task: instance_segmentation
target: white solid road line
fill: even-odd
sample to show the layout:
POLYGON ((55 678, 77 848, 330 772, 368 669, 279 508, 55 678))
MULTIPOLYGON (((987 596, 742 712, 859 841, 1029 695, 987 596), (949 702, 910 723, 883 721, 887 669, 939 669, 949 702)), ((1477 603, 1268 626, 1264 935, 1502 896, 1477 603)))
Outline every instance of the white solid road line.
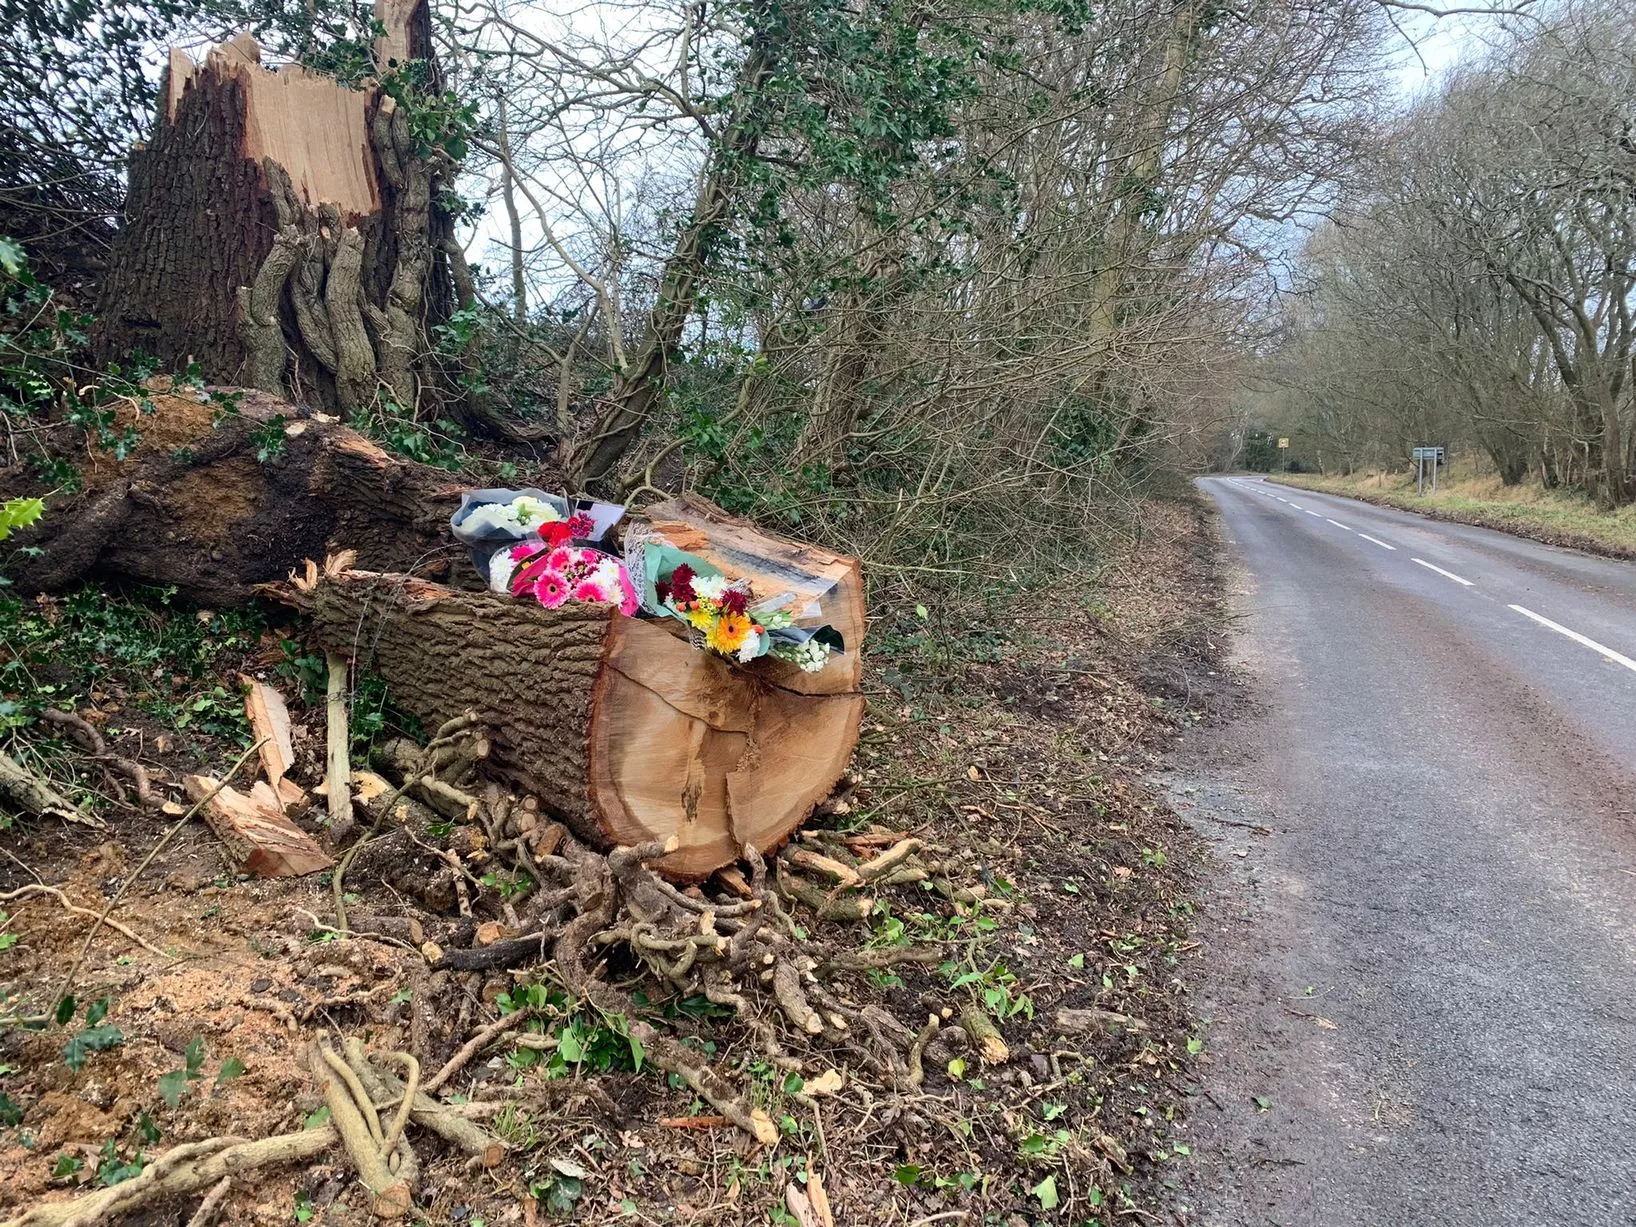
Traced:
POLYGON ((1473 582, 1466 579, 1417 557, 1413 557, 1413 562, 1437 573, 1466 587, 1474 587, 1473 582))
POLYGON ((1396 547, 1370 535, 1360 532, 1357 534, 1363 539, 1371 542, 1385 549, 1395 551, 1396 547))
POLYGON ((1581 634, 1572 630, 1519 605, 1511 604, 1510 609, 1599 653, 1611 661, 1636 672, 1636 661, 1581 634))
POLYGON ((1348 531, 1354 531, 1347 526, 1339 522, 1326 518, 1328 522, 1338 528, 1348 531))

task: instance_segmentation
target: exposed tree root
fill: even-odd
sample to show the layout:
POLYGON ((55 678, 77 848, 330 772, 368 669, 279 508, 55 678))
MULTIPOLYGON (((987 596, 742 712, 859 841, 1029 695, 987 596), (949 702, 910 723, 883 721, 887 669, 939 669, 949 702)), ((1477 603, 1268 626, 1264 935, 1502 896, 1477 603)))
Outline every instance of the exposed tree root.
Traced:
MULTIPOLYGON (((631 964, 658 987, 646 997, 702 998, 733 1011, 774 1066, 797 1070, 821 1052, 830 1064, 850 1059, 904 1092, 919 1088, 925 1049, 938 1032, 936 1018, 917 1033, 877 1007, 854 1008, 824 982, 904 964, 938 961, 943 952, 909 947, 862 950, 845 934, 831 948, 795 922, 786 905, 810 908, 820 920, 858 923, 875 909, 875 885, 905 871, 929 877, 920 841, 893 835, 889 846, 860 842, 861 859, 845 842, 825 843, 823 853, 788 847, 774 868, 752 846, 742 849, 748 872, 719 879, 716 889, 675 886, 652 868, 675 844, 655 842, 599 854, 579 844, 558 825, 543 821, 532 798, 514 798, 474 780, 488 740, 470 721, 458 728, 444 727, 424 750, 396 743, 379 756, 383 766, 446 818, 476 823, 471 837, 449 830, 446 848, 436 848, 412 833, 411 841, 479 883, 453 852, 461 846, 485 869, 510 866, 504 897, 484 889, 470 906, 506 917, 477 927, 488 938, 507 928, 522 935, 437 952, 431 971, 473 972, 539 965, 575 997, 620 1027, 641 1045, 646 1061, 686 1083, 720 1115, 765 1145, 776 1144, 780 1131, 766 1112, 752 1103, 733 1075, 647 1018, 632 992, 631 964), (609 964, 622 968, 614 984, 609 964)), ((473 1038, 424 1088, 434 1092, 484 1047, 523 1020, 511 1014, 473 1038)))
POLYGON ((93 827, 102 827, 102 822, 86 814, 45 780, 29 771, 7 755, 0 753, 0 807, 12 813, 44 818, 57 818, 93 827))
POLYGON ((327 1126, 251 1141, 229 1136, 179 1145, 152 1161, 138 1177, 77 1199, 36 1206, 0 1227, 89 1227, 169 1199, 191 1195, 264 1166, 309 1160, 329 1149, 339 1139, 335 1128, 327 1126))

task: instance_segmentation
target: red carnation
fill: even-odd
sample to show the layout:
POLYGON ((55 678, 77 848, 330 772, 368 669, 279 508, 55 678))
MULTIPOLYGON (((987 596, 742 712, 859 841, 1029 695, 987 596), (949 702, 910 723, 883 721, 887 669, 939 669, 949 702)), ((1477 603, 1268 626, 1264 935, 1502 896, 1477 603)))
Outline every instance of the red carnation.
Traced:
POLYGON ((745 615, 747 608, 748 596, 743 590, 735 588, 727 588, 721 596, 720 604, 724 612, 736 615, 745 615))
POLYGON ((587 538, 595 528, 594 521, 587 515, 583 513, 574 513, 565 523, 565 527, 570 538, 577 539, 587 538))
POLYGON ((673 571, 670 578, 670 593, 678 606, 692 601, 696 598, 692 587, 694 574, 690 566, 684 563, 678 565, 673 571))
POLYGON ((547 546, 554 548, 564 544, 571 538, 570 522, 553 522, 542 525, 540 530, 542 538, 547 546))

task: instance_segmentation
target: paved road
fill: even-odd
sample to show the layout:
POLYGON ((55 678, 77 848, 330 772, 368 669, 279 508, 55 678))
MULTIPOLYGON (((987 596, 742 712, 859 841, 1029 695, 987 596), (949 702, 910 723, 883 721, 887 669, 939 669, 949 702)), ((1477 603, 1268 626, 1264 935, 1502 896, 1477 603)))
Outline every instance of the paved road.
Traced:
POLYGON ((1612 1227, 1636 1224, 1636 566, 1250 479, 1210 478, 1201 483, 1220 510, 1235 589, 1236 664, 1247 678, 1254 711, 1195 744, 1179 764, 1172 791, 1231 868, 1206 909, 1204 936, 1217 971, 1198 1002, 1209 1016, 1207 1073, 1193 1122, 1196 1162, 1184 1222, 1215 1225, 1612 1227))

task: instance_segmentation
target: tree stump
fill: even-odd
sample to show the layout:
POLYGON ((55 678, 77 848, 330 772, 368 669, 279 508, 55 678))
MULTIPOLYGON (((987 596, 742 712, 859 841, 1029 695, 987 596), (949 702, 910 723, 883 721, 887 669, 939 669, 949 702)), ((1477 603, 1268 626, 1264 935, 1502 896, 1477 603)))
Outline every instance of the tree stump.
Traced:
POLYGON ((781 573, 788 585, 830 586, 819 601, 824 619, 844 634, 848 650, 812 675, 770 657, 742 666, 695 648, 675 621, 623 617, 608 607, 572 603, 550 611, 529 600, 461 591, 409 576, 355 571, 325 577, 298 602, 311 609, 320 641, 386 681, 390 701, 432 726, 473 710, 489 729, 492 743, 486 766, 540 800, 583 840, 602 848, 678 837, 681 846, 657 865, 672 880, 695 881, 736 860, 745 844, 766 852, 781 846, 839 780, 856 745, 864 702, 858 686, 864 607, 857 561, 764 535, 695 499, 655 508, 655 524, 690 525, 696 536, 686 547, 736 574, 762 578, 761 592, 781 573))
MULTIPOLYGON (((428 360, 434 328, 470 297, 470 276, 439 193, 458 170, 445 152, 410 132, 406 110, 375 81, 353 88, 295 65, 265 68, 255 38, 242 33, 196 62, 180 50, 171 50, 153 137, 132 154, 126 224, 119 233, 97 308, 93 338, 98 361, 121 360, 138 349, 175 368, 194 361, 207 379, 240 383, 332 413, 366 413, 388 399, 410 415, 439 376, 428 360)), ((437 89, 430 19, 424 0, 398 0, 379 9, 383 32, 375 50, 378 73, 409 59, 421 64, 437 89)))

